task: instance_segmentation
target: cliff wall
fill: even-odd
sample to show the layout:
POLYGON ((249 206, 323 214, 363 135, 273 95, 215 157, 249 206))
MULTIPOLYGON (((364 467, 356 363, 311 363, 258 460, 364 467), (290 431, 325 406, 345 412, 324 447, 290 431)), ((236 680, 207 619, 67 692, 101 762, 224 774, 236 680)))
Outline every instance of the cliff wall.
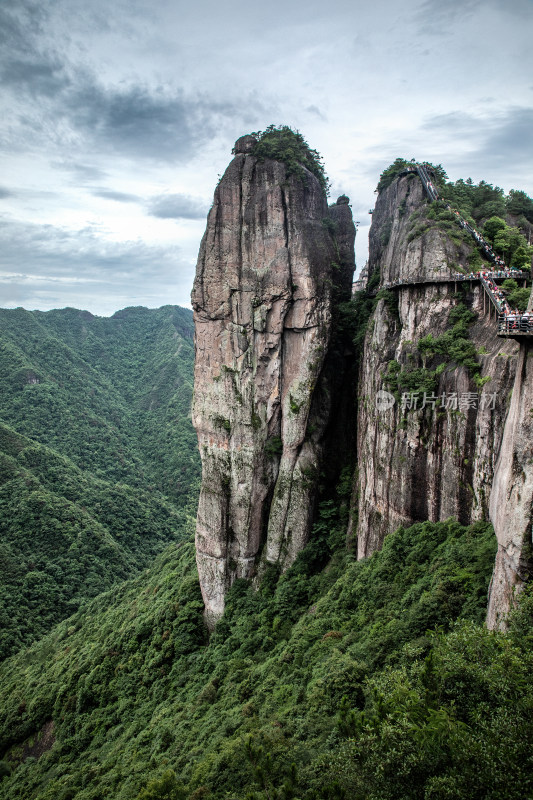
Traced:
POLYGON ((341 296, 352 283, 354 227, 348 205, 342 201, 329 213, 325 193, 315 176, 305 169, 302 176, 289 174, 283 162, 253 157, 254 137, 244 137, 236 142, 235 156, 218 185, 200 251, 192 296, 196 351, 193 423, 197 431, 202 463, 202 482, 196 530, 197 561, 208 622, 213 623, 223 612, 225 592, 236 577, 251 578, 257 573, 260 560, 287 568, 305 543, 311 527, 325 430, 331 407, 331 396, 322 373, 330 339, 333 295, 341 296))
POLYGON ((520 347, 511 402, 505 426, 499 457, 496 465, 490 502, 490 518, 493 523, 498 543, 498 548, 493 576, 489 593, 487 624, 490 628, 505 627, 505 615, 514 604, 525 581, 531 577, 531 552, 533 512, 533 347, 527 342, 523 342, 520 347))
MULTIPOLYGON (((358 471, 354 488, 358 505, 357 544, 358 557, 365 557, 381 547, 384 536, 399 526, 422 520, 440 521, 452 516, 465 523, 488 517, 490 495, 516 369, 518 346, 514 341, 497 338, 495 320, 484 313, 483 298, 479 284, 425 284, 392 289, 388 297, 379 301, 366 334, 361 370, 358 415, 358 471), (450 313, 459 305, 478 314, 476 322, 469 326, 468 336, 476 348, 481 368, 476 382, 470 370, 452 362, 442 364, 431 388, 420 370, 437 366, 418 347, 420 340, 430 334, 435 338, 451 329, 450 313), (407 390, 394 391, 390 361, 405 374, 407 390), (397 394, 391 407, 377 395, 382 390, 397 394), (430 400, 436 396, 444 400, 441 409, 430 400)), ((441 229, 425 216, 427 207, 420 180, 415 175, 400 177, 379 195, 375 210, 370 240, 370 273, 380 272, 382 285, 407 280, 431 280, 432 276, 453 276, 457 264, 465 264, 471 246, 452 230, 441 229)))
POLYGON ((309 171, 291 175, 283 162, 254 156, 254 136, 237 141, 234 158, 217 187, 200 251, 192 296, 196 335, 195 388, 193 414, 202 460, 202 484, 196 530, 197 562, 209 625, 223 613, 225 592, 236 578, 255 578, 270 563, 286 569, 306 543, 315 517, 319 479, 333 486, 341 467, 356 458, 349 538, 355 537, 358 559, 380 550, 385 536, 401 525, 456 518, 462 523, 492 519, 499 545, 487 619, 491 628, 499 626, 528 573, 527 543, 532 522, 533 480, 531 391, 533 380, 529 346, 496 336, 496 324, 479 283, 454 280, 458 268, 467 267, 474 244, 449 213, 427 203, 421 180, 413 172, 399 177, 378 194, 370 235, 369 283, 379 295, 366 331, 359 367, 342 321, 342 301, 349 299, 354 267, 354 226, 346 196, 329 209, 320 183, 309 171), (448 342, 442 350, 427 345, 434 340, 448 342))
POLYGON ((457 264, 464 263, 471 248, 464 243, 456 244, 444 230, 429 225, 424 213, 427 209, 425 192, 421 181, 414 172, 397 179, 388 187, 378 194, 369 236, 369 276, 380 271, 380 286, 402 281, 427 280, 452 276, 457 264))

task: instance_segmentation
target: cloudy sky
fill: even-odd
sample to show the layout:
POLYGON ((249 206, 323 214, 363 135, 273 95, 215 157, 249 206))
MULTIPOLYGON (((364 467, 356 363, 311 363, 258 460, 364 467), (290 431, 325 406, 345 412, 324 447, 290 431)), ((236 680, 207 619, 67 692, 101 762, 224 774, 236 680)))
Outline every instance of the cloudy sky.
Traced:
POLYGON ((260 3, 237 0, 14 0, 0 5, 0 68, 2 84, 0 126, 0 306, 45 309, 69 305, 105 315, 129 305, 189 304, 195 261, 215 183, 229 162, 235 138, 275 123, 297 128, 323 156, 332 184, 332 198, 348 193, 359 228, 357 248, 358 269, 364 265, 374 189, 380 173, 398 156, 442 163, 451 179, 470 177, 533 194, 532 132, 533 128, 533 0, 329 0, 272 0, 260 3))

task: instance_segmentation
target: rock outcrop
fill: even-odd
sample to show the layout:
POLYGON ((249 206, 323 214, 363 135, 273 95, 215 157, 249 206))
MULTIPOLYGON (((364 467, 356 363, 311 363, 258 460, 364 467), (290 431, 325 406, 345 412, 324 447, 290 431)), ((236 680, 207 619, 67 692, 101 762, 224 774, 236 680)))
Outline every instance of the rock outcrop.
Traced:
POLYGON ((379 193, 373 213, 369 239, 369 276, 380 270, 380 284, 384 286, 402 281, 427 281, 437 278, 451 277, 458 264, 465 262, 470 247, 456 244, 444 230, 428 225, 425 217, 426 197, 422 182, 414 172, 397 179, 388 187, 379 193))
POLYGON ((530 559, 533 523, 533 348, 529 342, 521 343, 510 407, 506 422, 490 498, 490 517, 493 523, 498 543, 498 550, 489 595, 487 626, 492 629, 505 627, 506 614, 514 605, 525 580, 530 577, 531 567, 530 559))
POLYGON ((368 326, 359 366, 342 318, 342 302, 350 297, 354 267, 354 225, 346 196, 328 209, 321 183, 307 170, 294 176, 282 162, 255 157, 255 136, 244 136, 236 143, 235 156, 218 186, 201 247, 192 297, 196 335, 195 394, 193 408, 203 467, 196 536, 198 570, 210 626, 223 613, 225 592, 236 578, 255 578, 269 563, 288 568, 308 539, 315 512, 318 478, 334 486, 341 466, 356 459, 349 538, 356 537, 358 559, 380 550, 385 536, 401 525, 454 518, 465 524, 491 518, 499 544, 487 618, 490 627, 500 627, 528 573, 528 550, 533 520, 533 431, 531 346, 498 337, 480 283, 454 281, 458 266, 467 266, 473 243, 452 219, 429 210, 421 181, 414 172, 398 177, 378 195, 370 236, 368 283, 375 290, 383 288, 368 326), (451 355, 446 363, 418 344, 431 333, 434 339, 450 331, 458 305, 461 314, 476 313, 467 330, 480 366, 458 366, 451 355), (405 383, 393 382, 400 372, 405 383))
POLYGON ((192 296, 195 324, 196 359, 193 415, 202 461, 202 482, 196 529, 197 562, 208 623, 212 625, 223 612, 225 593, 235 578, 256 576, 261 563, 278 563, 282 569, 290 565, 307 540, 313 519, 315 490, 331 403, 322 375, 330 341, 333 297, 350 291, 353 272, 353 224, 348 203, 341 201, 330 215, 324 191, 315 176, 305 169, 302 175, 289 174, 284 163, 268 159, 260 161, 252 153, 255 143, 253 135, 237 140, 234 157, 216 189, 200 251, 192 296))
MULTIPOLYGON (((437 388, 427 396, 444 397, 447 408, 437 409, 429 399, 424 409, 424 390, 415 385, 418 408, 402 407, 399 396, 391 407, 377 393, 392 388, 384 381, 391 361, 412 372, 425 364, 416 344, 430 332, 435 338, 449 329, 449 314, 458 301, 454 282, 394 288, 387 299, 380 300, 371 320, 365 342, 359 385, 358 440, 358 472, 354 490, 358 502, 357 557, 365 557, 381 547, 385 536, 399 526, 426 520, 437 521, 454 517, 464 524, 488 517, 488 504, 515 372, 518 347, 514 341, 497 338, 495 321, 484 314, 480 285, 463 285, 463 302, 478 314, 478 319, 469 329, 469 337, 482 353, 480 377, 490 380, 476 383, 465 368, 449 363, 440 375, 437 388)), ((382 285, 405 281, 431 281, 433 277, 452 277, 458 263, 465 263, 469 248, 468 243, 425 220, 426 205, 421 182, 415 175, 398 178, 379 195, 374 213, 370 241, 370 275, 379 270, 382 285)))

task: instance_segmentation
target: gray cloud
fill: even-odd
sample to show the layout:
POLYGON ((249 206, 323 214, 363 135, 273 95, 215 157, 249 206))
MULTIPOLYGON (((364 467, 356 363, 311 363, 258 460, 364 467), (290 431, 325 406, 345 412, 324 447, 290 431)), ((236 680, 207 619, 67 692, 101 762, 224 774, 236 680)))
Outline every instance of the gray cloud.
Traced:
POLYGON ((472 134, 479 133, 480 129, 480 118, 461 110, 456 110, 442 114, 438 114, 426 119, 421 126, 422 130, 435 131, 454 132, 457 134, 472 134))
MULTIPOLYGON (((501 0, 448 0, 444 2, 440 0, 425 0, 414 14, 414 21, 419 27, 419 33, 424 35, 437 36, 447 35, 453 27, 464 23, 465 19, 475 14, 478 20, 492 7, 498 11, 502 10, 501 0)), ((505 0, 505 15, 513 14, 516 18, 531 19, 532 9, 530 0, 505 0)))
POLYGON ((0 186, 0 199, 2 199, 15 196, 14 192, 6 188, 0 186))
POLYGON ((22 305, 27 308, 50 308, 67 305, 84 308, 94 313, 109 314, 124 306, 134 304, 156 306, 171 302, 188 306, 194 270, 193 264, 183 259, 179 248, 166 245, 149 246, 142 242, 115 242, 103 240, 98 229, 87 228, 72 232, 50 225, 36 225, 5 220, 0 230, 0 291, 3 305, 22 305))
POLYGON ((48 49, 42 46, 43 22, 46 16, 45 10, 36 3, 23 1, 8 7, 6 3, 0 10, 0 46, 2 55, 0 61, 0 78, 4 86, 12 88, 18 93, 26 91, 33 96, 53 96, 69 83, 60 58, 48 49))
POLYGON ((529 163, 531 158, 530 138, 533 127, 533 109, 526 107, 511 107, 507 111, 481 117, 461 111, 457 111, 435 116, 425 121, 421 129, 447 138, 458 137, 465 146, 462 157, 453 159, 463 174, 483 170, 485 180, 505 184, 522 178, 524 165, 529 163))
POLYGON ((167 195, 161 195, 153 198, 148 207, 148 213, 152 216, 165 219, 169 218, 176 219, 205 219, 209 207, 204 201, 184 194, 169 194, 167 195))
POLYGON ((305 108, 305 111, 311 114, 316 116, 322 120, 326 120, 325 116, 320 109, 320 108, 313 104, 305 108))
MULTIPOLYGON (((190 97, 180 88, 154 88, 139 85, 121 86, 104 86, 90 72, 69 68, 75 78, 66 80, 49 92, 52 97, 46 97, 48 86, 39 97, 39 103, 24 103, 19 94, 16 99, 20 112, 10 131, 12 149, 24 149, 25 145, 37 145, 49 140, 54 147, 63 154, 63 160, 75 159, 80 152, 95 151, 100 157, 117 155, 166 163, 189 160, 225 126, 233 125, 235 118, 243 115, 232 102, 218 101, 206 95, 196 94, 190 97)), ((246 107, 246 115, 252 118, 260 102, 251 96, 246 107)), ((29 82, 34 92, 38 92, 40 84, 37 79, 29 82)), ((32 68, 28 67, 24 73, 28 79, 32 68)))
POLYGON ((117 202, 126 203, 135 203, 140 201, 140 198, 136 195, 105 189, 99 189, 90 193, 94 196, 99 198, 112 200, 117 202))
POLYGON ((56 160, 50 164, 56 169, 71 173, 73 176, 73 182, 77 185, 85 185, 104 180, 107 176, 105 172, 94 165, 78 163, 74 161, 56 160))
POLYGON ((478 157, 488 158, 501 165, 507 164, 511 167, 521 167, 524 163, 528 163, 531 157, 531 132, 533 128, 533 108, 513 108, 503 117, 497 117, 490 128, 484 144, 480 149, 478 157))
MULTIPOLYGON (((100 151, 114 153, 161 162, 173 162, 189 159, 195 155, 202 146, 214 139, 224 125, 234 125, 235 118, 242 117, 242 109, 233 103, 216 100, 204 94, 187 95, 184 90, 173 88, 151 88, 139 85, 124 87, 104 87, 90 74, 79 75, 75 86, 64 93, 62 107, 70 125, 87 140, 93 140, 100 151)), ((252 118, 260 107, 260 101, 251 95, 245 105, 246 115, 252 118)))
MULTIPOLYGON (((127 81, 115 84, 104 83, 85 65, 71 63, 63 50, 59 51, 50 35, 45 32, 46 13, 31 2, 21 0, 20 6, 0 9, 0 28, 4 35, 3 47, 0 51, 0 76, 7 91, 11 90, 18 112, 10 121, 8 140, 14 149, 23 150, 25 145, 42 143, 48 139, 65 153, 91 149, 101 154, 120 154, 134 159, 142 158, 163 162, 190 159, 198 149, 217 134, 224 123, 232 123, 239 111, 234 102, 225 102, 201 93, 188 94, 181 88, 167 83, 164 88, 141 83, 132 74, 127 81)), ((245 105, 247 116, 261 104, 256 97, 250 97, 245 105)))
POLYGON ((167 96, 160 92, 152 95, 148 89, 136 86, 127 89, 103 88, 88 75, 82 87, 76 86, 65 99, 64 107, 74 128, 98 142, 99 146, 136 157, 145 156, 159 160, 173 160, 180 157, 190 157, 194 149, 194 141, 197 135, 195 123, 198 107, 196 101, 189 102, 179 95, 167 96))
POLYGON ((414 17, 415 22, 420 26, 420 33, 426 35, 441 36, 447 33, 450 26, 470 15, 482 6, 482 0, 448 0, 444 3, 440 0, 425 0, 415 14, 414 17))
POLYGON ((5 87, 9 86, 17 91, 26 90, 34 96, 47 95, 51 97, 69 84, 69 79, 62 73, 63 67, 58 63, 50 63, 46 58, 42 60, 35 58, 31 60, 13 58, 5 60, 0 69, 0 77, 5 87))

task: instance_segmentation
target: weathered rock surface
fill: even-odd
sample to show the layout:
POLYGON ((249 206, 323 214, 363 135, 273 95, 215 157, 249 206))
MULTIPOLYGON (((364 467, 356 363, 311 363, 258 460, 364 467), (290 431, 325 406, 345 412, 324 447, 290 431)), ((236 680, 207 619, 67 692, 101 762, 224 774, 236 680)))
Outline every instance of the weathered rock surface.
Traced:
MULTIPOLYGON (((387 389, 383 381, 389 362, 411 363, 416 356, 416 341, 431 332, 435 337, 444 332, 449 312, 454 305, 453 286, 426 285, 399 289, 398 318, 392 315, 383 301, 379 302, 365 346, 360 383, 358 439, 358 473, 359 515, 357 552, 360 559, 381 548, 385 536, 400 526, 423 520, 438 521, 454 517, 464 524, 488 517, 488 502, 507 409, 507 399, 514 375, 517 345, 510 340, 498 340, 494 333, 494 322, 482 317, 471 330, 471 337, 488 351, 483 357, 482 376, 492 379, 479 390, 464 368, 449 368, 441 375, 436 396, 445 395, 452 408, 440 411, 434 410, 429 402, 423 410, 423 392, 417 395, 419 410, 402 410, 398 402, 390 409, 380 408, 376 400, 380 390, 387 389), (468 408, 466 404, 469 393, 474 407, 468 408), (453 394, 457 394, 458 408, 454 408, 453 394)), ((474 310, 479 306, 474 297, 474 310)))
POLYGON ((255 576, 260 559, 288 567, 307 540, 313 515, 315 487, 319 471, 323 432, 327 424, 330 406, 327 390, 317 390, 330 339, 332 295, 335 284, 353 279, 347 275, 354 256, 348 254, 348 205, 340 213, 338 245, 331 234, 326 197, 317 179, 307 170, 303 178, 288 174, 283 163, 267 159, 261 163, 251 153, 253 137, 241 137, 235 145, 235 156, 218 185, 200 251, 192 297, 195 322, 196 359, 193 422, 197 430, 203 469, 196 533, 197 562, 208 622, 212 624, 223 612, 225 593, 235 578, 255 576))
POLYGON ((458 265, 464 263, 469 247, 457 246, 444 231, 431 226, 420 235, 411 237, 417 227, 424 228, 424 211, 426 207, 426 196, 421 182, 414 172, 395 180, 387 189, 379 193, 373 215, 369 238, 369 276, 379 269, 381 273, 380 284, 384 286, 402 281, 424 281, 451 276, 458 265))
MULTIPOLYGON (((456 303, 454 283, 413 286, 394 289, 398 309, 381 300, 376 309, 367 334, 361 368, 358 421, 358 475, 354 489, 358 499, 357 553, 359 558, 367 556, 381 547, 385 536, 400 526, 423 520, 439 521, 453 516, 465 524, 488 517, 488 503, 507 413, 509 392, 513 384, 518 346, 511 340, 501 340, 496 335, 495 321, 484 314, 481 288, 474 284, 467 299, 479 317, 468 334, 479 349, 484 349, 481 376, 491 380, 479 389, 464 368, 451 365, 440 376, 437 396, 445 395, 451 408, 436 410, 428 402, 423 410, 423 392, 418 394, 418 410, 401 409, 398 401, 389 409, 378 406, 378 391, 386 389, 383 379, 390 361, 414 367, 423 365, 416 347, 418 340, 431 332, 435 337, 446 331, 450 311, 456 303), (453 400, 453 392, 457 397, 457 409, 453 400)), ((450 239, 444 231, 432 228, 409 241, 413 211, 423 229, 425 200, 420 180, 414 176, 399 178, 378 196, 372 224, 370 257, 371 271, 381 269, 382 285, 405 280, 427 280, 453 273, 455 265, 466 258, 467 245, 450 239), (386 245, 384 232, 391 235, 386 245)))
POLYGON ((493 523, 498 543, 498 550, 489 595, 487 626, 492 629, 505 627, 505 615, 514 605, 524 582, 529 576, 531 566, 526 555, 530 548, 533 519, 533 348, 528 342, 521 344, 511 402, 505 426, 501 449, 496 467, 490 499, 490 517, 493 523))

